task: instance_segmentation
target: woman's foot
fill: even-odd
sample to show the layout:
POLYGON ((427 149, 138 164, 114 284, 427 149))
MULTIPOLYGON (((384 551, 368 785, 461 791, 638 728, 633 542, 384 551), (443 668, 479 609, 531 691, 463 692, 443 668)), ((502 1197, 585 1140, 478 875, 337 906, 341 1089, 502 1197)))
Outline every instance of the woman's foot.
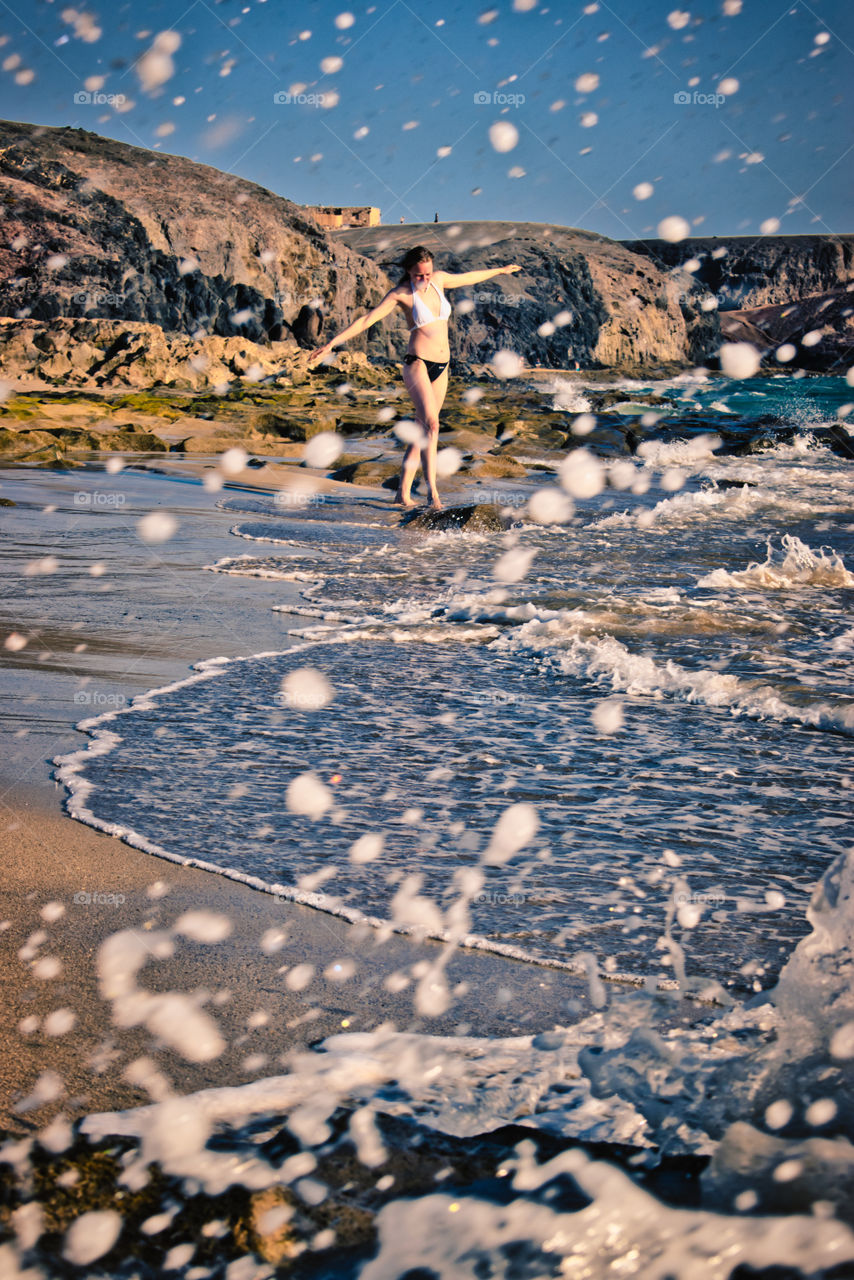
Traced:
POLYGON ((408 508, 414 507, 416 504, 409 496, 405 496, 398 490, 392 503, 395 505, 402 506, 408 508))
POLYGON ((436 510, 443 510, 443 505, 438 494, 435 494, 431 497, 430 504, 431 509, 436 510))

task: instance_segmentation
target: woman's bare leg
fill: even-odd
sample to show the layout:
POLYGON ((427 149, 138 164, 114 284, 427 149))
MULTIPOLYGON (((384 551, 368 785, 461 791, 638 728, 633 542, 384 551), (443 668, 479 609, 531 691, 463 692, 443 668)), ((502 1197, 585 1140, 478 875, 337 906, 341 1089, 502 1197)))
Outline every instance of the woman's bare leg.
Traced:
MULTIPOLYGON (((403 378, 415 410, 416 419, 424 434, 424 442, 410 444, 405 453, 401 471, 396 501, 406 506, 414 506, 410 493, 420 456, 431 503, 435 507, 441 507, 436 487, 435 460, 439 424, 434 385, 430 383, 423 361, 419 360, 403 367, 403 378)), ((438 381, 447 380, 446 371, 438 381)))
POLYGON ((418 443, 411 443, 406 449, 402 465, 395 502, 408 507, 416 506, 410 495, 411 488, 419 462, 420 449, 418 443))
POLYGON ((436 509, 441 509, 442 505, 438 492, 436 480, 436 465, 439 423, 439 413, 446 394, 449 370, 445 369, 438 379, 431 384, 435 409, 435 431, 428 432, 426 444, 422 447, 421 454, 422 466, 432 507, 436 509))

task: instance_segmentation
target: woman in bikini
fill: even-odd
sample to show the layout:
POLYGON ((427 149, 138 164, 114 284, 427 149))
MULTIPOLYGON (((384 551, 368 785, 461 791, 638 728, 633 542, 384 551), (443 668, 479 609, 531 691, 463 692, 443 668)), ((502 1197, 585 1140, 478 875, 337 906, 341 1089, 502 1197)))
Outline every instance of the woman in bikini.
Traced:
POLYGON ((406 315, 410 328, 409 349, 404 359, 402 377, 414 405, 416 419, 422 431, 422 439, 409 444, 404 457, 395 501, 404 506, 414 506, 410 493, 420 458, 431 506, 441 508, 436 482, 436 461, 440 411, 447 391, 449 358, 448 323, 451 307, 442 290, 480 283, 498 275, 515 273, 521 269, 517 264, 457 274, 433 270, 433 255, 426 247, 418 246, 408 252, 403 261, 403 277, 378 305, 310 354, 309 363, 325 358, 334 348, 365 330, 400 306, 406 315))

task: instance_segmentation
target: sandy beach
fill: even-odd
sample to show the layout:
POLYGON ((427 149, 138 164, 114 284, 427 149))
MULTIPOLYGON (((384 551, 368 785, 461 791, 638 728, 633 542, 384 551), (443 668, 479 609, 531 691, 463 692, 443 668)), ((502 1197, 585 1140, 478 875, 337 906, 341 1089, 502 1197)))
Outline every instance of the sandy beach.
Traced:
MULTIPOLYGON (((270 896, 220 876, 153 857, 65 816, 64 789, 51 779, 51 759, 86 743, 72 726, 83 716, 114 707, 148 689, 187 677, 191 663, 215 656, 287 647, 286 615, 271 613, 269 603, 281 599, 281 582, 254 594, 250 613, 238 579, 194 573, 189 565, 228 545, 230 517, 180 480, 181 464, 173 463, 173 479, 151 474, 125 478, 130 506, 168 508, 194 532, 165 574, 159 557, 133 539, 130 509, 117 542, 107 535, 85 555, 106 556, 113 590, 101 595, 102 578, 81 577, 73 555, 51 575, 28 578, 35 595, 3 598, 5 631, 38 631, 38 640, 8 657, 0 796, 0 851, 5 871, 0 893, 4 963, 0 969, 4 1031, 0 1125, 12 1133, 33 1132, 59 1113, 72 1119, 93 1111, 140 1105, 148 1095, 127 1082, 124 1072, 142 1053, 151 1057, 179 1093, 276 1072, 289 1052, 345 1028, 368 1030, 384 1023, 439 1034, 517 1035, 546 1030, 589 1008, 586 984, 564 973, 476 951, 457 951, 446 972, 456 997, 447 1016, 425 1020, 414 1012, 411 981, 385 980, 436 961, 441 944, 349 925, 340 918, 270 896), (142 936, 169 926, 186 911, 214 912, 232 922, 229 939, 213 945, 178 939, 173 957, 148 964, 142 980, 154 990, 194 991, 216 1017, 229 1048, 212 1062, 191 1063, 155 1043, 145 1031, 115 1027, 97 984, 97 949, 109 935, 125 929, 142 936), (23 1112, 18 1107, 45 1071, 62 1078, 55 1100, 23 1112), (43 627, 43 591, 69 602, 68 626, 43 627), (290 990, 286 976, 296 965, 312 965, 316 975, 304 990, 290 990), (62 970, 48 979, 38 977, 38 961, 53 956, 62 970), (273 929, 283 936, 273 952, 262 950, 261 939, 273 929), (58 1035, 48 1029, 66 1025, 56 1010, 71 1010, 75 1024, 58 1035), (354 976, 338 982, 334 966, 342 961, 354 976), (241 618, 237 630, 226 623, 230 613, 241 618)), ((39 502, 73 478, 21 471, 4 473, 3 493, 17 496, 34 484, 39 502)))
POLYGON ((5 871, 2 895, 5 955, 1 978, 5 1028, 2 1061, 2 1126, 14 1134, 41 1128, 59 1112, 72 1119, 94 1111, 120 1109, 147 1101, 145 1093, 128 1085, 122 1074, 142 1054, 150 1055, 180 1093, 250 1079, 285 1062, 289 1052, 347 1028, 367 1031, 389 1021, 400 1029, 442 1034, 528 1035, 568 1020, 570 1000, 587 1005, 584 985, 566 975, 471 951, 456 953, 448 977, 458 992, 450 1016, 426 1020, 413 1013, 411 991, 394 994, 383 984, 387 976, 435 959, 440 946, 393 935, 380 942, 370 931, 306 907, 283 902, 207 872, 163 862, 66 818, 50 788, 4 786, 0 845, 5 871), (144 977, 153 989, 208 992, 229 1049, 213 1062, 196 1065, 152 1044, 148 1033, 116 1029, 97 987, 97 948, 110 934, 127 928, 141 934, 165 926, 192 909, 216 912, 232 921, 231 937, 216 946, 187 942, 169 962, 149 966, 144 977), (41 981, 16 953, 37 930, 46 930, 50 939, 38 951, 60 961, 63 971, 52 981, 41 981), (55 1103, 21 1115, 15 1108, 45 1070, 61 1076, 64 1090, 55 1103), (312 964, 320 977, 306 992, 289 991, 285 981, 287 969, 312 964), (58 1009, 72 1009, 77 1022, 65 1035, 46 1035, 43 1020, 58 1009), (342 960, 354 963, 355 976, 345 984, 321 976, 342 960), (266 955, 260 938, 271 929, 287 935, 279 951, 266 955), (65 915, 48 925, 40 913, 47 903, 62 903, 65 915), (35 1019, 41 1025, 22 1035, 21 1023, 35 1019), (264 1055, 250 1070, 241 1064, 253 1055, 264 1055))
MULTIPOLYGON (((441 494, 485 516, 466 534, 404 525, 385 484, 401 458, 397 437, 360 426, 364 404, 346 402, 342 468, 304 466, 316 404, 296 407, 305 440, 266 439, 252 428, 279 394, 224 400, 218 425, 183 394, 157 397, 163 442, 197 441, 191 453, 121 454, 122 467, 64 440, 70 456, 0 471, 8 588, 1 596, 0 817, 3 1042, 0 1113, 18 1238, 27 1241, 31 1174, 48 1217, 33 1261, 62 1255, 82 1214, 105 1211, 122 1240, 101 1252, 111 1275, 132 1255, 145 1274, 265 1267, 307 1250, 305 1276, 355 1276, 375 1250, 384 1275, 469 1247, 504 1231, 507 1162, 535 1162, 515 1185, 509 1229, 534 1252, 565 1230, 570 1251, 589 1208, 601 1225, 586 1244, 598 1276, 630 1212, 642 1253, 683 1238, 716 1255, 722 1230, 747 1264, 789 1261, 763 1234, 800 1215, 801 1261, 854 1256, 840 1156, 851 1125, 846 1063, 850 994, 845 947, 815 964, 808 934, 846 938, 849 692, 850 477, 825 424, 849 393, 843 380, 759 380, 743 391, 700 376, 647 383, 536 379, 506 395, 487 378, 482 406, 455 405, 441 443, 459 451, 441 494), (566 464, 567 415, 594 410, 599 421, 566 464), (628 449, 650 406, 666 415, 654 438, 628 449), (770 443, 759 436, 766 404, 785 420, 770 443), (428 1225, 461 1207, 459 1235, 428 1225), (539 1181, 554 1158, 564 1200, 539 1181), (457 921, 476 946, 444 946, 457 921), (288 1219, 272 1233, 262 1225, 271 1209, 288 1219)), ((88 420, 102 401, 85 397, 52 410, 88 420)), ((35 402, 12 401, 24 424, 35 402)))

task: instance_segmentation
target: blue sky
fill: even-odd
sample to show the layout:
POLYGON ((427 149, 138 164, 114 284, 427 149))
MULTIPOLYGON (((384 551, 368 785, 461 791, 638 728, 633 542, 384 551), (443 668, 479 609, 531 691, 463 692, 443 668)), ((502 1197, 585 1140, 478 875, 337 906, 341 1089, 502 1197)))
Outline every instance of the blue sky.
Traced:
POLYGON ((623 239, 653 234, 664 217, 685 218, 695 234, 751 234, 776 229, 789 233, 853 231, 851 211, 854 102, 854 7, 849 0, 704 0, 700 3, 647 0, 504 0, 423 5, 397 0, 360 4, 280 0, 134 0, 112 7, 100 1, 0 0, 0 113, 4 118, 86 128, 132 144, 172 152, 236 173, 302 204, 378 204, 385 222, 484 219, 556 222, 623 239))

